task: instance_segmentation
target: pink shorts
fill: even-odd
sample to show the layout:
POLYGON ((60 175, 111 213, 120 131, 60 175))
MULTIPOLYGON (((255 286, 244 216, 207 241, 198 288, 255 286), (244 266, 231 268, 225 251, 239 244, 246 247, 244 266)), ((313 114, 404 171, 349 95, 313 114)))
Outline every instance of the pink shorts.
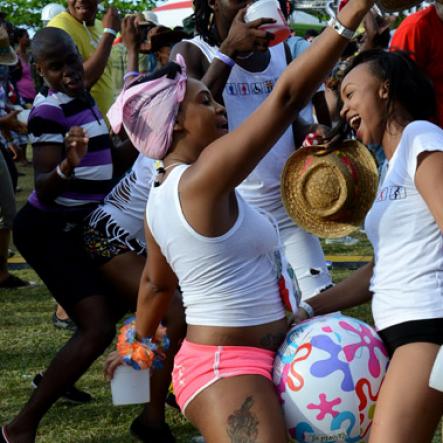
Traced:
POLYGON ((181 347, 174 360, 174 367, 172 375, 173 387, 177 402, 183 414, 188 404, 203 390, 220 379, 241 375, 260 375, 272 381, 272 369, 275 356, 275 352, 261 348, 241 346, 217 346, 197 344, 184 340, 181 347))

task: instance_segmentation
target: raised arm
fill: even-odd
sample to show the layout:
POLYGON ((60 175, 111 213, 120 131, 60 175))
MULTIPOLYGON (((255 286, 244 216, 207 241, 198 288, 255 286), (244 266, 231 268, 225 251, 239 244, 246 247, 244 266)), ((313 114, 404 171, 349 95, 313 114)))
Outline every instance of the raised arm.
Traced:
POLYGON ((150 336, 154 336, 156 330, 161 320, 165 315, 177 286, 178 282, 175 274, 170 267, 153 237, 145 220, 145 235, 148 253, 148 257, 141 277, 137 302, 136 323, 136 331, 139 338, 150 336))
MULTIPOLYGON (((210 64, 197 46, 185 41, 183 41, 175 45, 171 53, 171 60, 175 60, 176 55, 180 54, 184 57, 187 67, 188 75, 203 81, 211 92, 213 96, 218 102, 222 103, 222 93, 232 68, 216 57, 210 64)), ((266 51, 270 40, 273 35, 258 28, 265 23, 272 23, 274 19, 263 18, 247 23, 244 22, 244 16, 246 12, 246 8, 242 8, 236 15, 232 23, 228 34, 221 44, 219 49, 221 53, 226 55, 235 61, 239 54, 254 51, 266 51)))
MULTIPOLYGON (((112 46, 115 36, 110 33, 104 33, 101 38, 95 51, 83 64, 85 73, 85 84, 88 90, 97 82, 102 75, 105 69, 111 52, 112 46)), ((103 24, 104 28, 110 28, 117 32, 120 30, 120 21, 117 10, 109 8, 106 12, 103 18, 103 24)))
MULTIPOLYGON (((275 86, 273 91, 263 104, 236 130, 217 140, 204 150, 194 165, 193 176, 199 176, 199 186, 212 186, 210 191, 214 197, 225 194, 233 189, 245 179, 261 159, 280 137, 292 121, 298 110, 306 103, 334 65, 348 41, 329 26, 314 42, 311 47, 290 64, 284 72, 275 86)), ((339 12, 338 19, 347 29, 355 30, 372 4, 372 0, 352 0, 339 12)))

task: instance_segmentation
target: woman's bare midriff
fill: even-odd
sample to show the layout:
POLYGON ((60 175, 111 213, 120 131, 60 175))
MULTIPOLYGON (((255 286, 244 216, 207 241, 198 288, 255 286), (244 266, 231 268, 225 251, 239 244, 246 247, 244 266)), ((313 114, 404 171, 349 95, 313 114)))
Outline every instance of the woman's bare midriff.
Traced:
POLYGON ((260 325, 244 327, 229 327, 207 326, 188 325, 186 339, 191 342, 204 345, 227 346, 247 346, 256 347, 276 351, 282 342, 287 332, 288 328, 287 320, 285 318, 269 323, 260 325))

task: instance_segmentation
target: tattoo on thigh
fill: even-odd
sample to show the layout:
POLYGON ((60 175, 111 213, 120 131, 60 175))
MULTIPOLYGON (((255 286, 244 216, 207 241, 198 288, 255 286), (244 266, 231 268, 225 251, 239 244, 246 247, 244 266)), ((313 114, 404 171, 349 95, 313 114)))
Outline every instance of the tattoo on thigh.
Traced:
POLYGON ((232 443, 253 443, 257 441, 258 431, 258 426, 259 422, 256 416, 251 411, 254 401, 252 396, 248 396, 239 410, 234 411, 234 413, 228 417, 227 429, 227 433, 232 443))

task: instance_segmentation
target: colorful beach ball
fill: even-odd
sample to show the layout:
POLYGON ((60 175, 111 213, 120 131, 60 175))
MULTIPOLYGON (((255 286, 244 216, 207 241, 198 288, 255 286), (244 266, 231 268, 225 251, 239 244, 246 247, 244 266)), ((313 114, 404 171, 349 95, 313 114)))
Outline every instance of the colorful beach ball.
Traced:
POLYGON ((324 443, 362 443, 368 441, 376 401, 388 363, 388 356, 381 340, 373 328, 361 321, 338 313, 316 317, 294 326, 288 333, 284 342, 278 351, 274 365, 273 379, 283 406, 286 421, 290 436, 296 443, 324 443))

